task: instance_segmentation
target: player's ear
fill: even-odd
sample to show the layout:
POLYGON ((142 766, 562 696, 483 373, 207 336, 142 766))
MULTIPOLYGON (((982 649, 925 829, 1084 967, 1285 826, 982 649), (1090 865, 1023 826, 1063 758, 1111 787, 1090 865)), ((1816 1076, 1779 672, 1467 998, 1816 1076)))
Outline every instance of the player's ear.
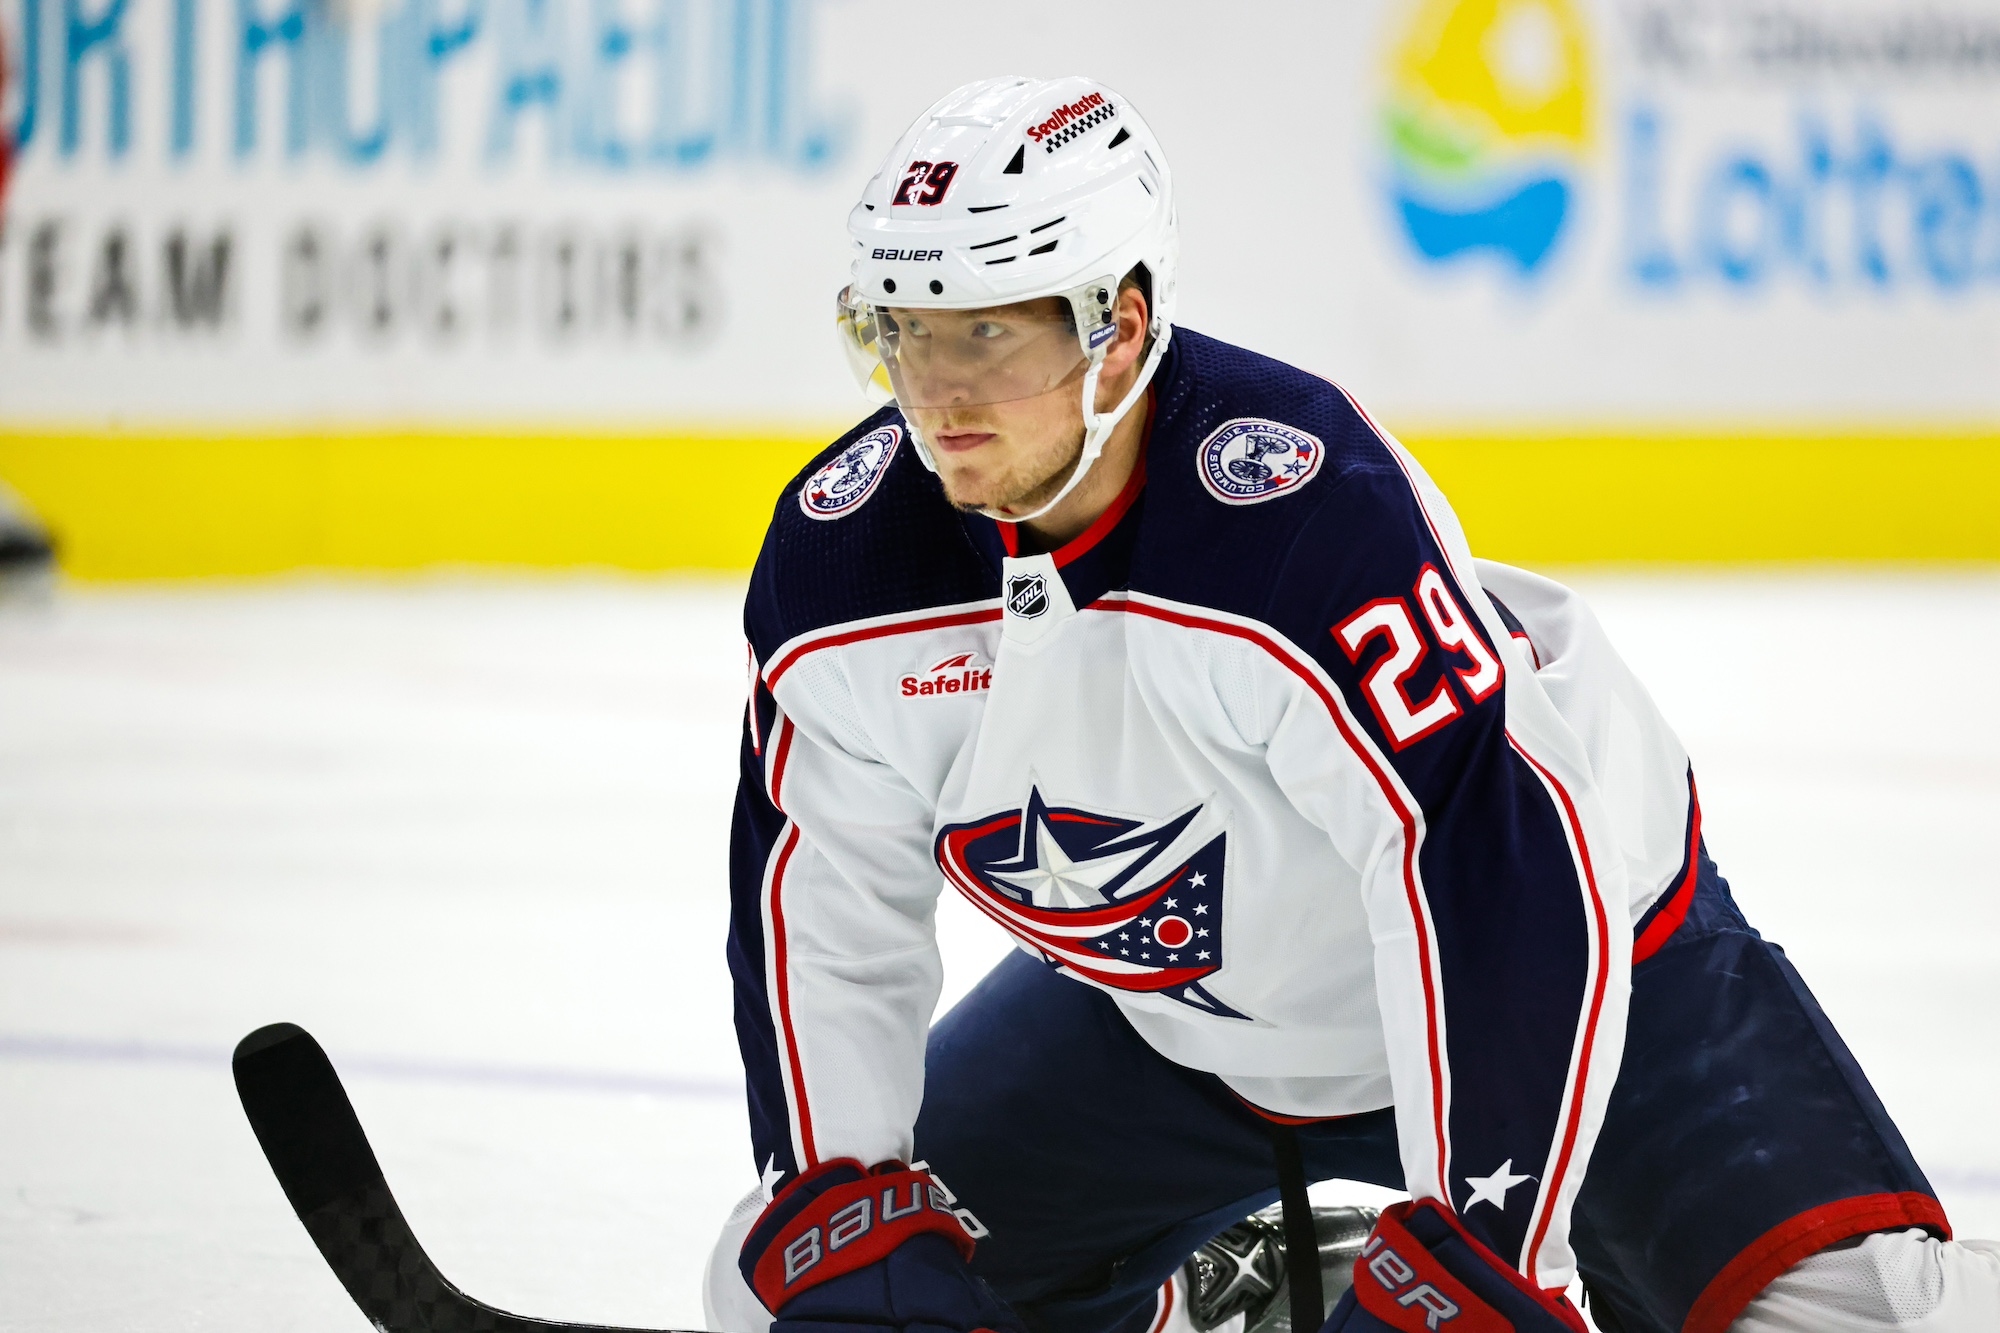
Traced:
POLYGON ((1128 282, 1120 287, 1116 304, 1115 314, 1118 330, 1117 338, 1107 353, 1101 376, 1103 380, 1113 380, 1132 370, 1140 361, 1146 349, 1150 310, 1145 292, 1135 283, 1128 282))

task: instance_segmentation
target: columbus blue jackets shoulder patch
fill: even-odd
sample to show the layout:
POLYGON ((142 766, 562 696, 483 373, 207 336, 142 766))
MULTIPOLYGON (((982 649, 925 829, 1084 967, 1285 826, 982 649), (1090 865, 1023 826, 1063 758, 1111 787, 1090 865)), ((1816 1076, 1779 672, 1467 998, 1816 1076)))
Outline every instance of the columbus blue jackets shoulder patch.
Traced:
POLYGON ((869 498, 886 472, 903 437, 903 428, 892 423, 861 436, 806 480, 799 493, 800 508, 809 519, 822 520, 839 518, 857 508, 869 498))
POLYGON ((1230 505, 1245 505, 1271 499, 1301 487, 1317 473, 1325 451, 1320 440, 1306 431, 1262 418, 1237 418, 1223 424, 1207 438, 1196 452, 1197 469, 1206 488, 1214 498, 1230 505))

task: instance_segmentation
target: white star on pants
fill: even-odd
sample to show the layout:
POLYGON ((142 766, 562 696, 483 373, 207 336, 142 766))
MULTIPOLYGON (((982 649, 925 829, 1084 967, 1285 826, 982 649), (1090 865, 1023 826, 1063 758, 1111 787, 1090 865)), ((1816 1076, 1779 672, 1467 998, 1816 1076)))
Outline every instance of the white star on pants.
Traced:
POLYGON ((1528 1175, 1511 1175, 1512 1161, 1511 1157, 1493 1174, 1485 1178, 1467 1176, 1466 1183, 1473 1188, 1465 1206, 1467 1210, 1481 1201, 1489 1202, 1504 1211, 1506 1194, 1512 1187, 1530 1179, 1528 1175))
POLYGON ((775 1167, 775 1156, 773 1153, 760 1176, 760 1184, 762 1196, 767 1203, 773 1199, 778 1182, 785 1175, 784 1171, 775 1167))

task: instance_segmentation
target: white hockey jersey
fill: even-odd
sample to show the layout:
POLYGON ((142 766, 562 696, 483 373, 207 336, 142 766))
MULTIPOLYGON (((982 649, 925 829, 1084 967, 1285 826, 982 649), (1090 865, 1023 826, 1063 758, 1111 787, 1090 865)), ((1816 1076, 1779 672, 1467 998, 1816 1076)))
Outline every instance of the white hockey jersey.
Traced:
POLYGON ((1569 1281, 1568 1215, 1619 1063, 1635 921, 1692 877, 1695 826, 1685 753, 1579 600, 1546 579, 1472 559, 1452 511, 1412 459, 1330 383, 1182 329, 1158 377, 1143 466, 1101 521, 1058 552, 1018 556, 1012 527, 952 509, 887 409, 838 441, 782 498, 750 589, 745 619, 756 669, 733 848, 732 962, 758 1164, 790 1172, 831 1157, 906 1158, 922 1092, 925 1036, 941 983, 932 923, 937 893, 955 890, 1049 966, 1110 995, 1144 1039, 1172 1061, 1216 1074, 1254 1107, 1287 1116, 1336 1116, 1393 1105, 1409 1189, 1464 1211, 1472 1186, 1509 1163, 1525 1180, 1506 1206, 1463 1213, 1466 1224, 1545 1288, 1569 1281))

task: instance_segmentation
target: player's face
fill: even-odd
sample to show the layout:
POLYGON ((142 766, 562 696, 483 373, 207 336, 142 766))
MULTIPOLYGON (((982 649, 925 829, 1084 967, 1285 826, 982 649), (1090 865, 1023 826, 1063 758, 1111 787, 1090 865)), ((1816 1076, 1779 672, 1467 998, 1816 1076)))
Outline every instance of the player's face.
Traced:
MULTIPOLYGON (((891 311, 899 326, 899 388, 919 387, 903 405, 930 448, 948 499, 959 507, 1030 513, 1062 486, 1079 455, 1085 431, 1079 386, 1087 366, 1064 301, 1045 298, 981 311, 891 311)), ((1117 388, 1118 371, 1137 358, 1122 329, 1100 376, 1100 401, 1117 388)), ((1136 328, 1144 329, 1142 301, 1136 328)))

